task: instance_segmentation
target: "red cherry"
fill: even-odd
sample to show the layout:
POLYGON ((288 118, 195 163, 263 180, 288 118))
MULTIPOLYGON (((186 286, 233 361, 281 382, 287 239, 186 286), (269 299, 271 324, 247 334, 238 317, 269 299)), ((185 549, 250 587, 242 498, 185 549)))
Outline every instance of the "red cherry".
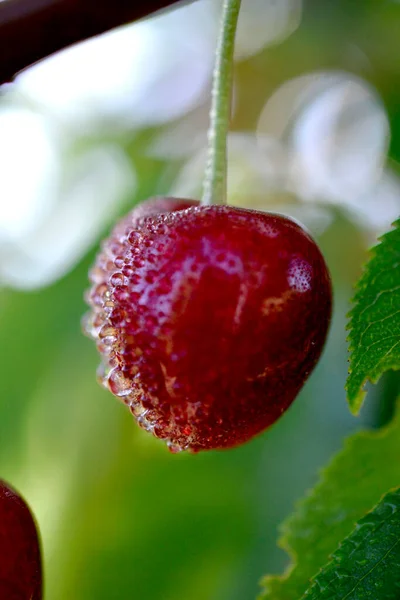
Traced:
POLYGON ((87 330, 96 341, 104 361, 102 382, 128 405, 142 427, 165 439, 172 450, 189 449, 194 451, 235 446, 248 440, 276 421, 292 402, 317 362, 325 341, 331 314, 331 283, 325 262, 315 242, 298 224, 283 216, 223 206, 199 206, 195 201, 162 198, 150 201, 135 209, 119 224, 106 242, 91 274, 92 288, 88 296, 92 311, 87 321, 87 330))
POLYGON ((0 480, 0 598, 6 600, 42 600, 42 583, 41 560, 38 536, 35 523, 29 508, 20 496, 4 482, 0 480))

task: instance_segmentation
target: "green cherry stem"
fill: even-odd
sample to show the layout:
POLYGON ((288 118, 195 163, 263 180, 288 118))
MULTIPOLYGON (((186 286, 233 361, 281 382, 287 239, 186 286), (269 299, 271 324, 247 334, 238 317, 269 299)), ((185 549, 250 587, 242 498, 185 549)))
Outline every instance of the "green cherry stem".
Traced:
POLYGON ((235 38, 241 0, 223 0, 223 5, 221 23, 216 55, 216 59, 213 77, 212 98, 210 117, 210 126, 208 134, 208 153, 203 190, 202 205, 225 204, 227 200, 227 137, 230 119, 233 76, 235 38))

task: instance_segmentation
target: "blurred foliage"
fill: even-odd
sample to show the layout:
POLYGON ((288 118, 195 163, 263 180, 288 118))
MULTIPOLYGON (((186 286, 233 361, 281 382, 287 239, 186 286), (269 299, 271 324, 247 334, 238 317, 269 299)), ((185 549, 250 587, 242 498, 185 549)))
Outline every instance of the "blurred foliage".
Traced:
MULTIPOLYGON (((261 574, 278 571, 288 562, 287 555, 275 548, 278 523, 292 510, 295 499, 314 483, 317 471, 340 445, 344 436, 364 423, 378 423, 380 385, 369 397, 361 421, 356 421, 347 411, 344 388, 346 373, 345 317, 354 281, 358 278, 371 237, 338 207, 330 209, 331 221, 318 238, 331 270, 335 292, 335 310, 329 341, 319 366, 293 406, 272 429, 246 446, 227 452, 213 452, 192 456, 171 456, 163 444, 137 429, 128 411, 98 385, 94 374, 98 360, 94 347, 80 332, 80 319, 85 310, 83 298, 88 269, 93 260, 95 248, 67 276, 47 289, 24 294, 4 289, 0 292, 0 329, 2 337, 2 400, 0 408, 0 474, 20 489, 36 513, 43 537, 47 599, 52 600, 122 600, 136 598, 143 600, 246 600, 256 596, 261 574)), ((284 80, 319 69, 344 69, 361 76, 376 87, 386 106, 392 129, 390 158, 400 159, 400 91, 398 70, 400 6, 394 2, 372 1, 357 3, 311 0, 305 3, 301 27, 288 39, 238 64, 237 105, 233 129, 253 131, 266 99, 284 80)), ((124 209, 149 196, 169 191, 182 165, 182 158, 149 159, 148 148, 165 127, 135 132, 109 129, 99 120, 97 128, 79 133, 65 156, 65 164, 87 146, 116 142, 137 170, 139 179, 135 197, 126 198, 124 209)), ((352 483, 356 482, 364 462, 355 461, 352 483)))

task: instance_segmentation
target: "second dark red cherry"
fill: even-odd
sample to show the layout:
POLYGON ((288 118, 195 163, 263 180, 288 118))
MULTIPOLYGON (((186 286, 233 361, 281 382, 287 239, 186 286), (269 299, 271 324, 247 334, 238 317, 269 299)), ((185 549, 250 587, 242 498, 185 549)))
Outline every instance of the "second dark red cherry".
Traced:
POLYGON ((31 513, 25 502, 8 484, 0 480, 0 598, 6 600, 42 600, 42 581, 41 560, 38 536, 35 523, 31 513))
POLYGON ((160 197, 145 203, 131 212, 117 227, 106 242, 91 275, 93 286, 88 298, 92 311, 88 321, 88 330, 95 339, 103 358, 102 382, 117 396, 124 400, 142 426, 167 441, 172 450, 187 449, 194 451, 235 446, 248 440, 275 422, 293 401, 317 362, 325 341, 331 314, 331 283, 325 262, 315 242, 298 224, 283 216, 223 206, 200 206, 194 201, 160 197))

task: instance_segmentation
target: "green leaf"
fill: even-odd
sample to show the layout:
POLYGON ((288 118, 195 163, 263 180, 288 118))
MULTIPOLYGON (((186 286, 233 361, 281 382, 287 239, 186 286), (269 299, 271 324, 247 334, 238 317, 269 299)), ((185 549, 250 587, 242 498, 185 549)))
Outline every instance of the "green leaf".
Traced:
POLYGON ((331 560, 314 579, 312 585, 302 598, 312 600, 360 600, 364 599, 381 600, 394 600, 400 596, 400 487, 397 491, 389 492, 375 508, 358 522, 352 534, 343 541, 331 560))
POLYGON ((358 283, 354 299, 355 305, 349 315, 350 319, 348 328, 350 329, 349 339, 350 361, 349 374, 346 388, 350 409, 355 415, 359 412, 365 395, 364 386, 367 380, 376 383, 384 372, 392 369, 396 370, 400 368, 400 219, 394 223, 394 229, 382 236, 380 242, 372 251, 372 257, 366 266, 365 270, 358 283))
POLYGON ((282 527, 282 536, 278 544, 288 552, 292 559, 292 564, 283 576, 268 576, 263 580, 264 590, 262 600, 299 600, 308 588, 310 579, 325 565, 342 540, 350 534, 356 524, 380 499, 388 490, 397 487, 400 482, 400 409, 389 427, 374 431, 363 431, 348 438, 343 449, 323 472, 320 481, 307 497, 300 502, 294 514, 289 517, 282 527))

